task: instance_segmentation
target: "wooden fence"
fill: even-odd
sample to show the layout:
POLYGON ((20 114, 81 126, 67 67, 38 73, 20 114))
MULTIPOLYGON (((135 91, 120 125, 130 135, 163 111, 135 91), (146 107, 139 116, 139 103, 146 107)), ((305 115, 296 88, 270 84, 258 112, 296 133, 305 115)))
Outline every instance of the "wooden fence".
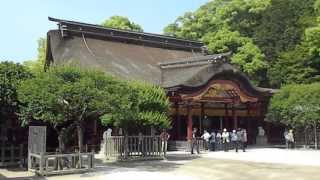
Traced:
POLYGON ((123 136, 112 136, 106 138, 104 144, 104 149, 105 157, 108 159, 126 160, 139 159, 163 159, 164 155, 164 153, 162 150, 162 142, 160 138, 160 136, 127 136, 126 138, 123 136))
POLYGON ((82 153, 60 154, 41 154, 29 153, 28 170, 37 174, 44 176, 48 175, 76 173, 87 171, 93 168, 94 168, 94 152, 90 152, 92 153, 82 153))
POLYGON ((0 147, 0 165, 1 167, 6 166, 12 166, 19 165, 22 167, 25 163, 26 159, 25 158, 24 147, 22 143, 21 145, 17 146, 12 145, 8 145, 0 147))
MULTIPOLYGON (((309 128, 305 129, 298 129, 294 131, 295 143, 296 146, 302 146, 314 148, 315 146, 315 132, 313 128, 309 128)), ((317 139, 316 138, 317 142, 318 150, 320 147, 320 130, 318 127, 316 131, 317 139)))

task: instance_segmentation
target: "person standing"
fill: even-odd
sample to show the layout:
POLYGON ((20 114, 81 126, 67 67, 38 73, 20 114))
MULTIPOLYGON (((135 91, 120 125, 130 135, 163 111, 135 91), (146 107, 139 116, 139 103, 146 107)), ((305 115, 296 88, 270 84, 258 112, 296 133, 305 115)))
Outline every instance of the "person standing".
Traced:
POLYGON ((287 135, 288 141, 288 145, 289 149, 294 149, 294 138, 293 131, 294 130, 290 129, 288 134, 287 135))
POLYGON ((215 130, 213 130, 210 135, 209 141, 210 147, 210 151, 215 151, 216 147, 216 133, 213 131, 215 130))
POLYGON ((226 151, 227 153, 228 149, 228 145, 230 141, 229 136, 229 131, 228 133, 226 128, 223 129, 222 138, 222 143, 224 151, 226 151))
POLYGON ((222 147, 222 138, 221 131, 219 130, 216 135, 216 145, 218 146, 216 146, 218 150, 221 150, 222 149, 221 145, 222 147))
POLYGON ((204 141, 205 148, 204 146, 205 150, 208 150, 209 146, 209 141, 210 135, 208 131, 206 130, 204 130, 204 132, 202 136, 201 137, 204 141))
POLYGON ((191 154, 194 154, 194 149, 195 147, 198 154, 200 153, 199 148, 199 146, 196 138, 197 128, 193 128, 192 134, 191 145, 191 154))
POLYGON ((236 130, 233 130, 231 134, 231 140, 232 144, 235 149, 236 152, 238 152, 238 138, 236 130))
POLYGON ((161 149, 164 154, 164 156, 166 156, 167 148, 168 139, 170 138, 169 132, 168 134, 166 130, 167 129, 163 129, 161 135, 160 133, 161 144, 161 146, 162 144, 161 149))
POLYGON ((242 129, 242 145, 243 151, 244 153, 247 146, 247 134, 246 129, 242 129))

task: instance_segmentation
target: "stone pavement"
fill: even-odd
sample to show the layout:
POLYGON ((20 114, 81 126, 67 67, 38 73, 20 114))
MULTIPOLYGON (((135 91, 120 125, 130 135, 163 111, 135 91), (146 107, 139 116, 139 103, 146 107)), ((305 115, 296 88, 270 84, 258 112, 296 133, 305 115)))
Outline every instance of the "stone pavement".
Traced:
POLYGON ((165 180, 175 180, 179 179, 188 180, 240 180, 264 180, 279 179, 302 180, 319 180, 320 174, 319 168, 320 166, 320 151, 302 151, 298 150, 270 149, 250 149, 244 153, 242 152, 236 153, 232 151, 228 152, 216 152, 204 153, 200 156, 196 155, 191 155, 184 152, 170 152, 167 160, 161 161, 143 161, 104 163, 100 162, 94 171, 83 174, 79 174, 60 176, 53 176, 45 178, 37 178, 25 172, 8 170, 0 170, 0 179, 5 178, 15 180, 39 179, 58 180, 98 180, 102 179, 127 180, 165 180))

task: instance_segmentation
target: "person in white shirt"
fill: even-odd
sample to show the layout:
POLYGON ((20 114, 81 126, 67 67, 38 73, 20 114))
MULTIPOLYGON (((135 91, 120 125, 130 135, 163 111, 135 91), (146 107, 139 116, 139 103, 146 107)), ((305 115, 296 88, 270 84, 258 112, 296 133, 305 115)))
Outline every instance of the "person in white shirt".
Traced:
POLYGON ((224 151, 228 151, 228 145, 230 141, 229 136, 229 131, 228 133, 226 128, 223 129, 222 138, 222 142, 224 150, 224 151))
POLYGON ((204 132, 202 136, 200 137, 203 139, 204 139, 205 150, 208 150, 209 145, 209 141, 210 135, 207 130, 204 130, 204 132))

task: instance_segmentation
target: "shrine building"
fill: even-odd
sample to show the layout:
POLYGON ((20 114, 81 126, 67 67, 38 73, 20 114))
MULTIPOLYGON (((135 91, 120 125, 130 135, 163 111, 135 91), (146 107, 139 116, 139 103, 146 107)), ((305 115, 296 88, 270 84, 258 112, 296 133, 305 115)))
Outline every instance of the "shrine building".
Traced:
MULTIPOLYGON (((52 18, 48 20, 58 23, 58 28, 47 33, 47 44, 46 67, 67 64, 75 64, 85 67, 92 67, 124 79, 131 79, 145 81, 160 86, 164 88, 171 103, 170 115, 172 120, 171 141, 185 141, 191 137, 192 128, 196 126, 201 134, 205 130, 221 130, 226 127, 229 131, 238 128, 245 128, 248 133, 248 142, 254 144, 258 126, 262 126, 265 130, 269 143, 278 143, 282 138, 282 129, 280 125, 270 123, 265 121, 265 116, 270 98, 276 90, 257 87, 252 84, 246 75, 230 64, 231 53, 215 54, 208 54, 202 42, 181 39, 163 35, 107 28, 101 26, 52 18)), ((94 120, 91 130, 87 130, 86 134, 97 138, 101 136, 102 131, 99 130, 99 122, 94 120)))

